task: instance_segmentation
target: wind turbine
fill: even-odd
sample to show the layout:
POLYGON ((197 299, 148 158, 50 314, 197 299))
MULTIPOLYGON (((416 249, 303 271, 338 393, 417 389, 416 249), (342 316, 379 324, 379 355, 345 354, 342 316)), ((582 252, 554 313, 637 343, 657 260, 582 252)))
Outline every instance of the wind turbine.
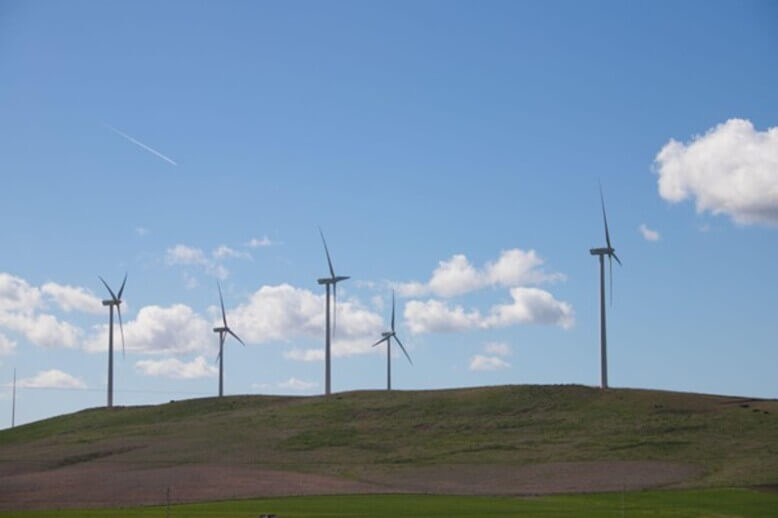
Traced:
POLYGON ((319 228, 327 259, 330 273, 330 277, 320 278, 317 280, 318 284, 326 286, 326 311, 325 334, 325 395, 331 394, 331 342, 330 319, 330 288, 332 285, 333 313, 333 317, 332 334, 334 334, 336 318, 336 287, 338 282, 351 278, 347 276, 336 276, 334 270, 326 242, 321 228, 319 228))
POLYGON ((219 352, 217 358, 219 362, 219 397, 223 397, 223 348, 227 334, 230 334, 244 346, 246 344, 228 327, 222 294, 218 280, 217 281, 217 285, 219 292, 220 301, 222 316, 223 326, 214 328, 213 331, 219 333, 219 352))
POLYGON ((397 336, 395 329, 395 296, 393 290, 392 297, 392 306, 391 327, 391 331, 387 332, 382 332, 382 338, 372 345, 375 347, 384 342, 387 342, 387 390, 391 390, 391 341, 393 337, 395 339, 411 365, 413 365, 412 361, 407 351, 397 336))
POLYGON ((113 324, 114 306, 118 315, 121 335, 122 339, 122 352, 124 356, 125 346, 122 318, 120 309, 121 299, 127 278, 127 274, 125 274, 122 284, 117 294, 114 293, 106 282, 102 277, 98 276, 101 281, 111 295, 111 299, 102 301, 102 306, 109 306, 109 348, 108 371, 107 404, 109 408, 113 406, 113 324))
POLYGON ((604 199, 600 185, 600 195, 606 242, 607 247, 590 249, 590 254, 599 256, 600 276, 600 325, 601 347, 601 388, 605 389, 608 388, 607 368, 607 355, 605 293, 604 266, 604 257, 608 255, 609 265, 610 288, 612 304, 612 261, 614 258, 621 267, 621 262, 616 254, 614 249, 611 244, 608 228, 604 199))

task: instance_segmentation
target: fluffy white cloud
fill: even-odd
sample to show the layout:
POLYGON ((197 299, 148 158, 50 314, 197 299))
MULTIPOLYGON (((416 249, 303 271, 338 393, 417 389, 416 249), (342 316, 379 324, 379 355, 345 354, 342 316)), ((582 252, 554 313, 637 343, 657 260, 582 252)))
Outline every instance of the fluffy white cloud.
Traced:
POLYGON ((276 244, 276 243, 270 240, 266 234, 261 239, 255 238, 250 239, 245 245, 251 248, 256 248, 270 246, 276 244))
MULTIPOLYGON (((232 327, 243 339, 256 343, 279 341, 287 341, 299 337, 323 337, 324 323, 324 295, 317 295, 308 290, 296 288, 286 283, 275 286, 263 286, 253 294, 248 302, 231 310, 228 319, 232 327)), ((336 333, 332 344, 333 354, 338 356, 370 352, 371 338, 379 334, 383 326, 382 318, 354 300, 338 300, 337 309, 336 333)), ((300 352, 291 351, 287 356, 293 359, 303 359, 300 352)), ((311 358, 311 353, 306 352, 307 357, 311 358)))
POLYGON ((406 304, 404 314, 406 323, 413 334, 436 332, 451 332, 472 329, 488 329, 523 324, 536 324, 557 325, 566 329, 574 325, 574 314, 570 304, 556 300, 549 292, 536 288, 515 287, 511 289, 512 303, 492 306, 488 315, 482 316, 478 310, 467 312, 461 305, 451 306, 444 302, 432 299, 427 301, 411 301, 406 304))
POLYGON ((67 312, 75 310, 95 314, 102 314, 105 310, 100 299, 89 291, 84 288, 58 284, 53 282, 49 282, 41 286, 41 292, 50 298, 62 309, 67 312))
POLYGON ((77 345, 82 333, 81 329, 50 314, 40 312, 46 307, 44 293, 54 299, 57 304, 68 305, 72 302, 74 308, 82 309, 87 306, 91 309, 89 298, 81 295, 86 293, 83 289, 49 283, 42 289, 31 285, 25 280, 6 273, 0 273, 0 327, 22 334, 28 340, 36 345, 73 347, 77 345))
POLYGON ((42 306, 41 294, 38 288, 30 285, 26 280, 3 272, 0 275, 0 312, 9 311, 27 313, 31 313, 42 306))
POLYGON ((658 241, 661 237, 658 231, 653 230, 649 228, 646 224, 640 224, 638 228, 641 234, 645 240, 650 241, 658 241))
POLYGON ((502 286, 506 287, 564 280, 564 275, 557 273, 547 273, 542 270, 543 261, 534 250, 526 251, 518 249, 504 250, 496 261, 487 263, 483 268, 479 269, 472 265, 465 255, 459 254, 453 256, 448 260, 440 261, 427 283, 421 283, 416 281, 396 284, 396 288, 399 294, 406 297, 419 296, 431 293, 443 297, 450 297, 463 294, 490 286, 502 286))
POLYGON ((157 361, 151 360, 142 360, 135 363, 136 369, 144 375, 150 376, 165 377, 177 379, 192 379, 215 376, 218 372, 217 368, 213 365, 209 364, 203 356, 199 356, 190 362, 183 362, 174 358, 170 358, 157 361))
POLYGON ((496 356, 486 356, 478 354, 480 355, 475 355, 470 359, 469 368, 472 371, 492 371, 510 367, 510 364, 496 356))
POLYGON ((82 380, 64 372, 56 369, 52 369, 45 371, 40 371, 34 376, 29 378, 25 378, 17 380, 17 386, 23 388, 86 388, 86 384, 82 380))
POLYGON ((493 342, 491 343, 487 343, 484 347, 484 351, 489 354, 505 357, 510 356, 512 353, 510 346, 504 343, 498 342, 493 342))
POLYGON ((324 361, 325 357, 325 353, 324 349, 307 349, 303 350, 295 348, 291 350, 284 352, 283 356, 288 359, 307 362, 324 361))
POLYGON ((570 328, 574 323, 574 314, 570 304, 556 300, 549 292, 536 288, 515 287, 510 290, 513 300, 512 304, 498 305, 493 307, 490 312, 490 316, 485 320, 485 327, 503 327, 518 324, 536 324, 557 325, 566 329, 570 328))
MULTIPOLYGON (((139 310, 135 319, 126 323, 124 328, 127 351, 147 353, 172 354, 199 352, 215 348, 216 340, 208 322, 186 305, 176 304, 169 307, 162 307, 154 305, 144 307, 139 310)), ((96 326, 96 331, 84 347, 92 352, 106 351, 108 342, 108 324, 96 326)), ((115 321, 114 334, 114 347, 121 347, 120 329, 115 321)))
POLYGON ((81 329, 67 322, 58 320, 54 315, 46 314, 6 313, 0 312, 0 326, 22 334, 31 342, 37 345, 49 347, 76 347, 83 333, 81 329))
POLYGON ((477 310, 467 313, 461 305, 450 307, 446 302, 431 299, 426 301, 409 301, 405 306, 404 314, 405 322, 412 334, 435 332, 455 332, 480 327, 483 319, 477 310))
POLYGON ((16 342, 10 339, 6 336, 0 332, 0 355, 8 355, 13 353, 16 346, 16 342))
POLYGON ((742 224, 759 223, 778 224, 778 126, 762 132, 756 130, 749 120, 731 119, 686 143, 671 140, 660 150, 655 159, 656 172, 659 176, 658 185, 660 197, 671 202, 680 202, 690 197, 695 198, 697 212, 709 211, 715 214, 727 214, 735 221, 742 224))
POLYGON ((166 262, 172 265, 176 264, 191 265, 204 265, 208 260, 204 253, 201 249, 179 244, 166 250, 166 262))
POLYGON ((225 258, 242 259, 251 260, 252 258, 251 254, 233 249, 223 244, 212 251, 212 257, 219 259, 225 258))
POLYGON ((223 280, 229 276, 229 270, 222 265, 208 258, 202 249, 186 246, 188 245, 178 244, 171 248, 168 248, 165 255, 165 262, 169 265, 185 265, 201 267, 207 274, 223 280))
POLYGON ((287 380, 277 384, 279 388, 292 390, 299 391, 303 391, 308 390, 317 386, 318 384, 314 382, 308 382, 292 377, 287 380))

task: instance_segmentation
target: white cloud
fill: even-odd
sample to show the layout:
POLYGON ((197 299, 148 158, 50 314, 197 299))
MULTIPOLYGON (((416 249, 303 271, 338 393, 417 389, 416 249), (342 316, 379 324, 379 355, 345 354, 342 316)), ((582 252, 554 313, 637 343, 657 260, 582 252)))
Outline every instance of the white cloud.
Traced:
POLYGON ((486 327, 503 327, 518 324, 536 324, 557 325, 566 329, 570 328, 574 323, 574 313, 569 303, 557 301, 549 292, 536 288, 515 287, 510 290, 511 295, 514 300, 511 304, 499 305, 493 307, 490 312, 490 316, 485 321, 486 327))
MULTIPOLYGON (((324 295, 317 295, 308 290, 297 288, 287 284, 274 286, 263 286, 253 294, 248 302, 233 309, 228 317, 231 325, 243 339, 256 343, 286 341, 299 337, 323 337, 324 323, 324 295)), ((371 338, 380 333, 384 323, 381 317, 352 299, 341 300, 337 303, 337 324, 335 338, 332 345, 335 356, 370 353, 371 338)))
POLYGON ((10 339, 6 336, 0 332, 0 355, 9 355, 13 353, 16 346, 16 342, 10 339))
POLYGON ((179 244, 166 250, 166 262, 172 265, 176 264, 191 265, 205 265, 208 261, 204 253, 201 249, 179 244))
POLYGON ((486 356, 478 354, 480 355, 475 355, 470 359, 469 368, 472 371, 492 371, 510 367, 510 364, 496 356, 486 356))
MULTIPOLYGON (((222 265, 208 258, 202 249, 186 246, 188 245, 179 244, 167 249, 165 257, 165 262, 169 265, 181 265, 200 266, 207 274, 222 280, 226 279, 229 275, 229 270, 222 265)), ((214 251, 214 255, 220 249, 218 248, 214 251)))
POLYGON ((76 347, 83 333, 81 329, 67 322, 58 320, 55 316, 47 314, 5 313, 0 312, 0 326, 22 334, 33 344, 50 347, 76 347))
POLYGON ((488 329, 523 324, 536 324, 557 325, 566 329, 574 325, 574 314, 570 304, 556 300, 549 292, 536 288, 515 287, 511 289, 512 303, 492 306, 488 315, 484 316, 477 310, 467 311, 460 305, 451 307, 447 303, 432 299, 425 302, 419 301, 410 301, 406 304, 404 314, 406 323, 413 334, 437 332, 453 332, 474 329, 488 329))
POLYGON ((135 233, 140 237, 144 237, 150 233, 149 229, 141 226, 139 226, 135 228, 135 233))
POLYGON ((6 311, 10 311, 26 313, 31 313, 42 306, 41 294, 39 289, 30 285, 26 280, 3 272, 0 275, 0 312, 6 311))
POLYGON ((212 251, 212 256, 218 259, 229 258, 238 259, 242 259, 251 260, 252 256, 247 252, 238 251, 229 247, 226 245, 222 244, 212 251))
POLYGON ((691 197, 695 199, 697 213, 709 211, 715 214, 727 214, 736 222, 742 224, 763 223, 778 224, 778 126, 761 132, 756 130, 750 121, 741 119, 731 119, 709 130, 705 135, 694 137, 688 144, 671 140, 660 150, 655 159, 659 193, 662 198, 674 203, 691 197))
POLYGON ((640 224, 638 228, 641 234, 645 240, 650 241, 658 241, 661 237, 658 231, 653 230, 649 228, 646 224, 640 224))
POLYGON ((405 306, 404 314, 405 322, 412 334, 417 334, 435 332, 455 332, 480 327, 483 319, 477 310, 467 313, 461 305, 450 307, 446 302, 430 299, 425 302, 413 300, 408 302, 405 306))
POLYGON ((283 353, 284 358, 297 361, 314 362, 324 361, 325 358, 324 349, 307 349, 303 350, 295 348, 295 349, 290 350, 283 353))
POLYGON ((21 379, 17 380, 17 386, 23 388, 86 388, 86 384, 82 380, 64 372, 56 369, 53 369, 45 371, 41 371, 33 377, 21 379))
MULTIPOLYGON (((30 341, 37 345, 75 347, 83 332, 77 327, 67 322, 58 320, 54 315, 39 312, 45 307, 45 302, 42 296, 42 290, 37 287, 32 286, 25 280, 6 273, 0 273, 0 327, 22 334, 30 341)), ((77 292, 80 288, 64 287, 50 282, 49 284, 64 289, 69 295, 77 292)), ((78 304, 88 304, 88 298, 76 296, 78 304)), ((60 291, 55 290, 57 294, 55 302, 64 303, 60 291)), ((51 295, 51 290, 47 288, 47 294, 51 295)))
POLYGON ((299 391, 303 391, 308 390, 317 386, 318 384, 314 382, 308 382, 292 377, 287 380, 283 382, 279 382, 278 385, 279 388, 292 390, 299 391))
POLYGON ((277 243, 270 240, 266 234, 261 239, 255 238, 250 239, 245 245, 251 248, 255 248, 271 246, 277 243))
POLYGON ((472 265, 465 255, 459 254, 453 256, 448 260, 440 261, 427 284, 416 281, 396 284, 396 288, 399 294, 406 297, 419 296, 431 293, 443 297, 450 297, 467 293, 490 286, 514 287, 520 285, 535 284, 564 280, 565 275, 557 273, 547 273, 542 270, 543 261, 533 249, 526 252, 517 248, 503 251, 497 261, 486 263, 484 267, 479 269, 472 265))
POLYGON ((67 312, 74 310, 95 314, 100 314, 104 312, 104 308, 100 299, 89 291, 84 288, 58 284, 53 282, 49 282, 41 286, 41 292, 50 298, 62 309, 67 312))
POLYGON ((192 379, 215 376, 218 372, 217 368, 213 365, 209 364, 203 356, 199 356, 190 362, 183 362, 174 358, 170 358, 157 361, 151 360, 145 360, 137 361, 135 365, 136 369, 144 375, 148 376, 165 377, 177 379, 192 379))
POLYGON ((505 357, 510 356, 512 353, 510 346, 504 343, 498 342, 493 342, 485 345, 484 350, 486 353, 498 356, 505 357))
MULTIPOLYGON (((162 307, 154 305, 146 306, 139 310, 135 319, 126 323, 124 327, 127 351, 154 354, 173 354, 201 352, 215 347, 214 335, 208 322, 189 307, 182 304, 176 304, 169 307, 162 307)), ((85 345, 86 349, 94 352, 106 350, 108 341, 108 325, 95 326, 96 331, 85 345)), ((115 346, 121 346, 117 324, 114 330, 115 346)))

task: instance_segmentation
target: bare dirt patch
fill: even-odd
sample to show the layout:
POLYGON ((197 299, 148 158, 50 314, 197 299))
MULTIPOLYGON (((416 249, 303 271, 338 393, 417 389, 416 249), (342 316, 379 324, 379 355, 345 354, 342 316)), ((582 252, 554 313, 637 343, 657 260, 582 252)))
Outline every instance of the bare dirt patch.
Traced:
POLYGON ((167 488, 170 488, 170 503, 222 500, 263 496, 272 496, 379 492, 380 488, 367 483, 329 476, 262 469, 216 465, 191 465, 168 467, 135 466, 122 463, 103 462, 73 465, 58 469, 0 477, 0 509, 67 508, 105 507, 163 504, 167 501, 167 488))
POLYGON ((597 461, 593 462, 567 462, 536 464, 516 466, 506 465, 461 465, 439 466, 392 470, 383 474, 365 476, 363 480, 402 489, 403 491, 482 495, 536 495, 560 493, 570 493, 631 490, 670 486, 702 476, 701 468, 687 464, 651 461, 597 461))
POLYGON ((26 472, 0 477, 0 510, 43 508, 85 508, 164 504, 170 487, 170 503, 176 503, 276 496, 373 493, 413 493, 491 495, 540 495, 544 494, 630 490, 672 485, 701 476, 701 469, 686 464, 646 461, 622 462, 569 462, 518 466, 496 465, 455 465, 394 469, 387 471, 363 473, 360 481, 334 476, 247 467, 205 464, 159 467, 112 462, 88 462, 44 471, 26 472))

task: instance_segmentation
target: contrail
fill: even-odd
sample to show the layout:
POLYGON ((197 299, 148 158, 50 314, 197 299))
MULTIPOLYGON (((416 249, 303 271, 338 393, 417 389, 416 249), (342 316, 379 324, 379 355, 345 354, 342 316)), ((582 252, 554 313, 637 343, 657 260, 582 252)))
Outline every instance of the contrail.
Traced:
POLYGON ((179 165, 175 161, 145 144, 141 142, 129 135, 109 125, 105 124, 105 127, 117 134, 123 137, 131 142, 148 151, 160 158, 175 166, 179 165))

